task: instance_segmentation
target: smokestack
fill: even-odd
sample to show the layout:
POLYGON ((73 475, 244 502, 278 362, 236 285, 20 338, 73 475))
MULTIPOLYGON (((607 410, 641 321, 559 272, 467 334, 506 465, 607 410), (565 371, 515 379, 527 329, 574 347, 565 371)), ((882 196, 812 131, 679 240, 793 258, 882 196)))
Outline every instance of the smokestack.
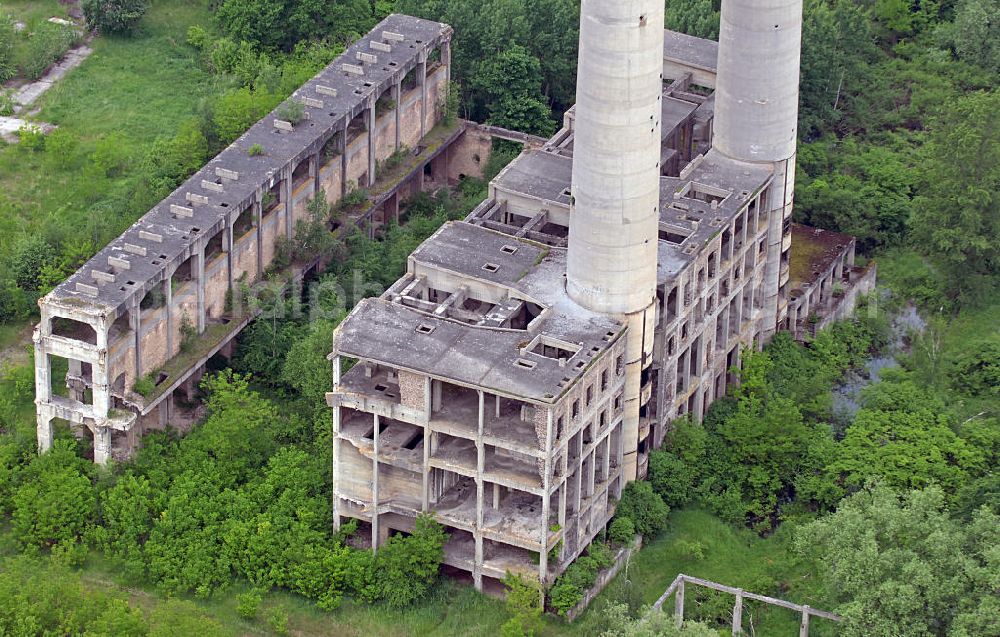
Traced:
POLYGON ((567 289, 571 298, 583 307, 598 312, 622 316, 629 326, 626 348, 626 380, 624 400, 623 463, 626 480, 636 479, 642 370, 651 363, 657 263, 661 137, 660 132, 664 29, 664 4, 662 0, 582 0, 574 150, 571 215, 568 250, 567 289))
POLYGON ((774 179, 767 202, 769 233, 764 289, 763 337, 768 338, 773 334, 779 320, 779 290, 787 275, 787 256, 782 254, 782 223, 791 216, 794 188, 802 15, 802 0, 723 0, 721 10, 720 42, 718 63, 713 148, 736 160, 771 164, 774 169, 774 179))

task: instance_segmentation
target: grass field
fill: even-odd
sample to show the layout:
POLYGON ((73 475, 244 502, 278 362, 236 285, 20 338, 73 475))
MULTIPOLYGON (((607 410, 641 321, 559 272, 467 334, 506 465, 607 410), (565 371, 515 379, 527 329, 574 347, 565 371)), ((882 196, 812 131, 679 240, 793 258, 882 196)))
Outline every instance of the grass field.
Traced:
MULTIPOLYGON (((118 146, 134 159, 158 136, 170 136, 197 111, 200 101, 212 91, 212 78, 199 65, 195 52, 185 44, 186 30, 191 24, 208 24, 210 17, 205 0, 174 0, 154 3, 142 24, 142 31, 133 38, 98 38, 93 41, 94 54, 41 98, 37 119, 56 124, 80 141, 71 157, 42 152, 28 152, 16 146, 0 146, 0 250, 28 233, 40 233, 56 241, 71 233, 101 243, 135 219, 108 220, 101 215, 100 201, 114 194, 129 177, 128 170, 115 179, 96 179, 82 171, 97 141, 115 132, 119 137, 118 146)), ((21 7, 46 14, 52 13, 48 2, 17 2, 4 4, 16 14, 21 7)))
POLYGON ((17 20, 28 24, 54 17, 69 19, 67 6, 56 0, 6 0, 0 4, 4 11, 12 16, 17 20))

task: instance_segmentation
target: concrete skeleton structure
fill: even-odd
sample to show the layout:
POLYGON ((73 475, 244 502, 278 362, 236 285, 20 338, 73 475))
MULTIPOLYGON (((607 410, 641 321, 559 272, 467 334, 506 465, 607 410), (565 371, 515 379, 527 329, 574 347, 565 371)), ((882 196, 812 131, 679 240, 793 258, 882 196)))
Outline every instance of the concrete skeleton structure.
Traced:
MULTIPOLYGON (((291 97, 304 105, 307 118, 296 125, 271 113, 40 302, 42 319, 35 333, 39 449, 50 447, 56 417, 93 432, 95 462, 128 455, 146 429, 176 425, 175 392, 190 398, 209 358, 225 350, 254 315, 230 313, 226 300, 241 283, 258 281, 319 190, 336 203, 355 185, 371 187, 368 205, 349 220, 371 231, 398 214, 400 200, 424 185, 474 173, 488 158, 492 136, 522 141, 526 150, 491 182, 488 197, 464 221, 445 224, 409 257, 406 274, 380 297, 362 301, 333 333, 332 445, 334 521, 358 518, 376 551, 391 532, 409 532, 420 512, 433 513, 449 532, 444 564, 469 574, 478 588, 512 571, 550 584, 605 526, 626 483, 647 474, 649 450, 660 446, 673 418, 689 413, 697 420, 731 382, 742 348, 762 345, 776 329, 796 326, 811 307, 829 305, 830 287, 786 310, 801 0, 724 0, 722 44, 662 30, 663 2, 583 0, 577 106, 566 113, 562 129, 548 141, 482 126, 440 127, 450 74, 450 26, 392 15, 291 97), (53 385, 52 358, 67 359, 66 397, 53 385), (379 163, 411 147, 404 169, 384 175, 379 163), (152 371, 156 389, 141 397, 132 388, 152 371), (266 154, 252 157, 247 150, 259 144, 266 154)), ((291 275, 301 277, 313 264, 297 264, 291 275)))
MULTIPOLYGON (((77 431, 93 433, 95 463, 125 457, 138 445, 143 431, 178 423, 174 394, 191 399, 208 360, 218 352, 226 353, 233 339, 253 317, 252 313, 234 315, 227 306, 238 286, 261 281, 275 256, 279 238, 292 238, 297 221, 309 218, 307 205, 321 189, 333 204, 355 187, 370 188, 369 205, 349 220, 372 231, 398 214, 400 200, 422 189, 425 179, 447 181, 453 147, 467 136, 464 126, 440 127, 450 79, 452 29, 444 24, 393 14, 290 97, 304 106, 305 119, 295 124, 281 119, 279 109, 265 117, 41 301, 41 320, 34 333, 38 446, 44 452, 52 443, 54 418, 69 421, 77 431), (397 152, 406 155, 399 177, 383 183, 379 164, 397 152), (144 397, 133 391, 136 381, 151 373, 156 387, 144 397), (64 390, 53 376, 53 360, 62 358, 68 370, 64 390), (247 152, 259 144, 263 154, 247 152)), ((291 275, 301 278, 313 264, 295 264, 291 275)), ((472 135, 473 150, 484 142, 489 149, 489 136, 472 135)))
POLYGON ((778 329, 787 328, 788 259, 796 130, 801 0, 724 0, 722 44, 662 30, 663 2, 636 0, 613 3, 583 0, 577 105, 566 113, 562 129, 542 146, 528 148, 490 183, 489 197, 463 221, 446 224, 410 256, 407 271, 384 295, 360 303, 334 333, 332 390, 334 519, 356 518, 377 550, 392 532, 410 532, 417 514, 431 512, 449 531, 444 564, 469 574, 478 589, 512 571, 550 584, 608 523, 625 483, 646 476, 649 450, 660 446, 672 420, 687 413, 698 420, 731 383, 743 348, 761 346, 778 329))

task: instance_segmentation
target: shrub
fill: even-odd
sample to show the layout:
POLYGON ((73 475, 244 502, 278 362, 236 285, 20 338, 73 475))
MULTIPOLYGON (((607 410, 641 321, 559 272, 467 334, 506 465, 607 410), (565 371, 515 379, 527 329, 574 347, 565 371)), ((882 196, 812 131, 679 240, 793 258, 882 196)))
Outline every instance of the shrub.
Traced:
MULTIPOLYGON (((9 90, 4 91, 0 91, 0 116, 10 116, 14 114, 14 109, 16 104, 13 95, 13 91, 9 90)), ((0 82, 4 81, 2 78, 3 69, 0 69, 0 82)))
POLYGON ((152 394, 156 387, 152 374, 150 374, 136 380, 133 386, 133 391, 145 397, 147 397, 152 394))
POLYGON ((71 133, 63 129, 58 129, 51 132, 48 136, 45 142, 45 148, 46 158, 49 163, 58 168, 67 168, 74 162, 79 145, 79 139, 71 133))
POLYGON ((665 504, 660 496, 654 492, 650 483, 643 481, 628 483, 623 491, 621 499, 617 507, 616 514, 620 517, 628 517, 633 523, 636 531, 649 539, 664 528, 669 511, 669 507, 665 504))
POLYGON ((247 151, 248 155, 252 157, 257 156, 263 156, 265 153, 265 149, 260 143, 256 143, 251 145, 247 151))
POLYGON ((133 32, 138 23, 149 8, 150 4, 149 0, 83 0, 82 7, 88 23, 91 27, 104 34, 127 34, 133 32))
POLYGON ((630 518, 618 516, 614 519, 609 528, 608 535, 612 542, 623 545, 631 543, 635 535, 635 528, 634 524, 630 518))
POLYGON ((39 278, 43 268, 53 260, 53 249, 51 245, 38 235, 32 235, 21 240, 15 245, 12 251, 10 266, 15 284, 23 290, 30 291, 38 290, 39 285, 39 278))
POLYGON ((16 65, 14 61, 14 43, 16 36, 13 17, 3 12, 0 6, 0 83, 5 82, 13 77, 16 73, 16 65))
POLYGON ((276 114, 279 119, 287 121, 294 125, 300 123, 305 117, 305 107, 303 103, 293 100, 289 100, 282 105, 278 110, 276 114))
POLYGON ((21 74, 25 77, 32 80, 40 78, 50 66, 60 59, 79 39, 79 35, 75 29, 50 22, 41 22, 27 38, 26 43, 21 52, 19 66, 21 74))
POLYGON ((26 546, 52 547, 61 543, 72 544, 79 540, 93 520, 96 513, 96 496, 90 478, 83 473, 86 468, 82 460, 76 456, 73 442, 58 440, 50 451, 35 458, 25 470, 21 485, 13 496, 13 527, 19 541, 26 546))
POLYGON ((269 614, 267 620, 269 626, 277 635, 288 635, 288 615, 282 608, 273 608, 269 614))
POLYGON ((45 134, 39 126, 29 123, 25 123, 18 131, 19 144, 22 149, 30 151, 40 151, 44 150, 46 139, 45 134))
POLYGON ((543 610, 541 606, 542 594, 538 582, 530 581, 519 575, 515 575, 507 572, 503 582, 507 590, 505 605, 511 617, 501 628, 501 637, 528 637, 534 634, 541 626, 540 616, 543 610))
POLYGON ((248 618, 252 618, 256 616, 263 596, 260 590, 255 588, 237 595, 237 612, 242 616, 248 618))

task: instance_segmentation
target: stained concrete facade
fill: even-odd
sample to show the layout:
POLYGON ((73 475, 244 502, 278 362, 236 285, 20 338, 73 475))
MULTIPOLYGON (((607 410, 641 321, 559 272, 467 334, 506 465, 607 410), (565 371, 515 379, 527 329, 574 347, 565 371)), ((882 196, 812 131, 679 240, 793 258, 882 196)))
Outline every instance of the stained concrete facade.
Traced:
POLYGON ((743 348, 760 346, 777 327, 775 315, 764 310, 769 288, 780 289, 777 272, 767 271, 772 211, 784 215, 785 183, 776 184, 774 162, 741 161, 714 149, 716 44, 668 32, 665 36, 659 115, 658 219, 655 225, 656 271, 648 331, 651 348, 638 369, 638 430, 625 428, 629 332, 637 328, 624 307, 618 314, 578 302, 567 286, 567 253, 575 226, 573 177, 578 156, 578 110, 567 111, 562 129, 540 148, 528 148, 493 180, 485 201, 463 221, 448 224, 411 255, 406 275, 381 297, 361 303, 334 333, 334 387, 327 399, 334 412, 334 519, 358 518, 376 550, 392 532, 407 532, 420 512, 432 512, 450 533, 444 563, 469 573, 477 587, 509 570, 552 582, 608 522, 626 481, 647 474, 649 451, 660 445, 672 420, 687 413, 699 420, 711 403, 726 392, 743 348), (626 450, 634 449, 634 475, 626 475, 626 450))
MULTIPOLYGON (((175 420, 175 398, 192 397, 207 360, 218 352, 226 353, 234 336, 253 318, 252 313, 234 314, 228 301, 237 287, 260 281, 273 260, 279 238, 292 238, 297 220, 308 218, 307 205, 321 189, 332 204, 354 188, 366 188, 372 194, 360 213, 343 221, 361 225, 373 233, 398 213, 399 201, 422 189, 425 178, 446 181, 453 145, 465 132, 462 126, 440 127, 449 85, 452 29, 444 24, 393 14, 289 98, 304 105, 305 119, 295 124, 279 119, 280 108, 264 118, 40 302, 41 320, 34 333, 38 443, 42 452, 51 446, 54 418, 68 421, 77 431, 88 430, 94 435, 94 460, 99 463, 129 455, 145 429, 163 427, 175 420), (397 175, 382 175, 381 163, 398 151, 407 154, 397 175), (132 390, 137 380, 150 374, 156 388, 142 396, 132 390), (66 360, 65 392, 61 379, 53 379, 53 360, 66 360), (257 145, 263 153, 249 153, 257 145)), ((314 263, 294 264, 289 275, 300 278, 314 263)), ((456 164, 469 162, 456 150, 456 164)))

